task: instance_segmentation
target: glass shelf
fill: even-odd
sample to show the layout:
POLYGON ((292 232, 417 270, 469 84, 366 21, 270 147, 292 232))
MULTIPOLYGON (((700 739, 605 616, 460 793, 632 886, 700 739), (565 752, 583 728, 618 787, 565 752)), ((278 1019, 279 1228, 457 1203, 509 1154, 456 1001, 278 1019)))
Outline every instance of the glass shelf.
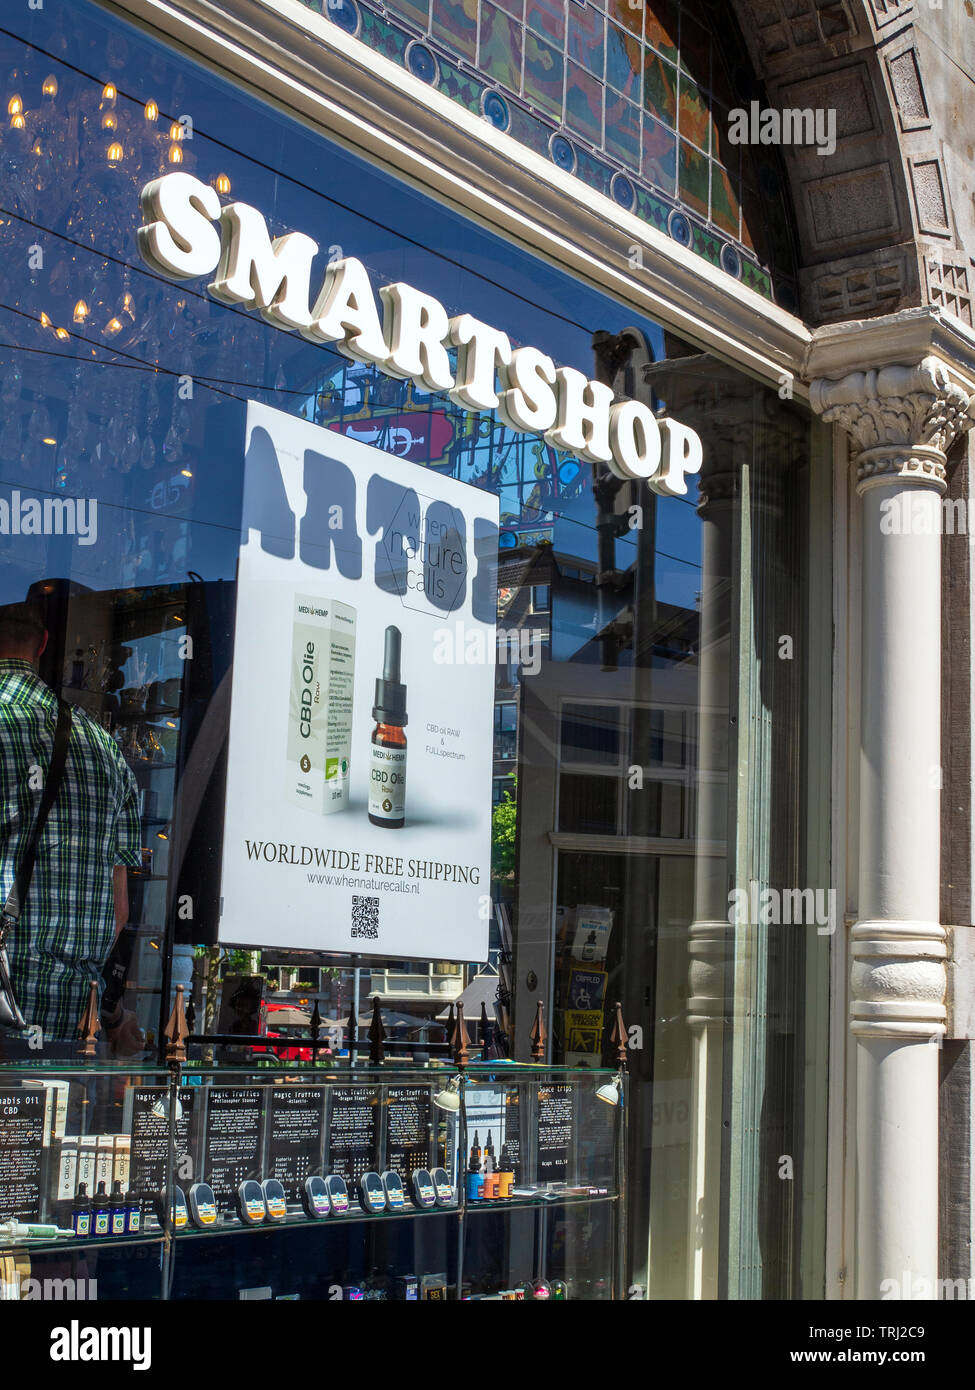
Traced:
POLYGON ((0 1243, 0 1257, 13 1254, 55 1253, 62 1254, 83 1254, 88 1251, 160 1243, 164 1240, 165 1234, 161 1227, 155 1230, 145 1231, 130 1235, 80 1239, 58 1238, 46 1240, 24 1240, 0 1243))

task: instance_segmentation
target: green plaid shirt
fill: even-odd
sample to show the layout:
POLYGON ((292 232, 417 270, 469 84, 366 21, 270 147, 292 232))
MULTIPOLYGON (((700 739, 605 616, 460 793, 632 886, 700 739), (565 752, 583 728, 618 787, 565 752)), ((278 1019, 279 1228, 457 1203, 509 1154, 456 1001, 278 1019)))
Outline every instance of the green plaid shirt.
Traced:
MULTIPOLYGON (((113 866, 141 866, 141 839, 136 780, 110 735, 75 706, 64 779, 42 834, 26 905, 7 942, 13 988, 27 1023, 41 1026, 45 1040, 73 1040, 87 1000, 89 980, 99 977, 115 937, 113 866)), ((0 892, 5 902, 28 841, 42 794, 41 782, 51 761, 57 717, 57 698, 26 660, 0 658, 0 892)))

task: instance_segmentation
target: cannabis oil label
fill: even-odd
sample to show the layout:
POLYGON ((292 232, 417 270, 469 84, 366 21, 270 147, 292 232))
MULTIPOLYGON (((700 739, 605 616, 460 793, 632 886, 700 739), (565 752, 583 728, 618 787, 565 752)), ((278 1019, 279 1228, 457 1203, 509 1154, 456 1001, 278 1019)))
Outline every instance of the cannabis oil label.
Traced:
POLYGON ((298 593, 293 598, 287 755, 288 769, 287 786, 290 799, 308 810, 321 814, 341 810, 347 807, 351 746, 355 656, 356 613, 348 604, 298 593))

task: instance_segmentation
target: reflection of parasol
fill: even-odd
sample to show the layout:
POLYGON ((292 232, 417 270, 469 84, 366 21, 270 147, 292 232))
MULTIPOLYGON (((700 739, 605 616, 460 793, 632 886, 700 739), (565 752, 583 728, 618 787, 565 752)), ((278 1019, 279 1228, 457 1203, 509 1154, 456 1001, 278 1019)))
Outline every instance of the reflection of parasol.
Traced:
POLYGON ((291 1006, 268 1010, 267 1017, 267 1026, 273 1028, 281 1026, 310 1028, 311 1015, 307 1012, 291 1006))

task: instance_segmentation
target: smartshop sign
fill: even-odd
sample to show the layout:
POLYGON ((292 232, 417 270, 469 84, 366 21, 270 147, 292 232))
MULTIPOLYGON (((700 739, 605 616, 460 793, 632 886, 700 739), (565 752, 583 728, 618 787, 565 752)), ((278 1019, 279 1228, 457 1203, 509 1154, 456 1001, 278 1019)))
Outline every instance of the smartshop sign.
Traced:
POLYGON ((550 357, 531 345, 513 348, 505 333, 466 314, 450 317, 437 299, 402 282, 380 287, 381 315, 364 264, 351 256, 330 263, 313 297, 312 264, 320 245, 298 230, 271 240, 264 217, 257 209, 239 201, 222 207, 216 189, 179 170, 148 183, 141 194, 143 224, 137 233, 141 256, 153 270, 175 281, 215 275, 207 287, 216 300, 258 310, 269 323, 321 344, 333 344, 349 358, 372 365, 388 376, 411 380, 428 391, 446 394, 465 410, 495 412, 516 432, 540 434, 554 447, 588 461, 605 463, 618 478, 645 480, 654 491, 666 495, 687 494, 686 476, 700 470, 703 448, 696 432, 673 418, 657 418, 647 405, 631 400, 616 401, 611 388, 570 367, 557 367, 550 357), (451 368, 448 346, 456 348, 456 372, 451 368))

